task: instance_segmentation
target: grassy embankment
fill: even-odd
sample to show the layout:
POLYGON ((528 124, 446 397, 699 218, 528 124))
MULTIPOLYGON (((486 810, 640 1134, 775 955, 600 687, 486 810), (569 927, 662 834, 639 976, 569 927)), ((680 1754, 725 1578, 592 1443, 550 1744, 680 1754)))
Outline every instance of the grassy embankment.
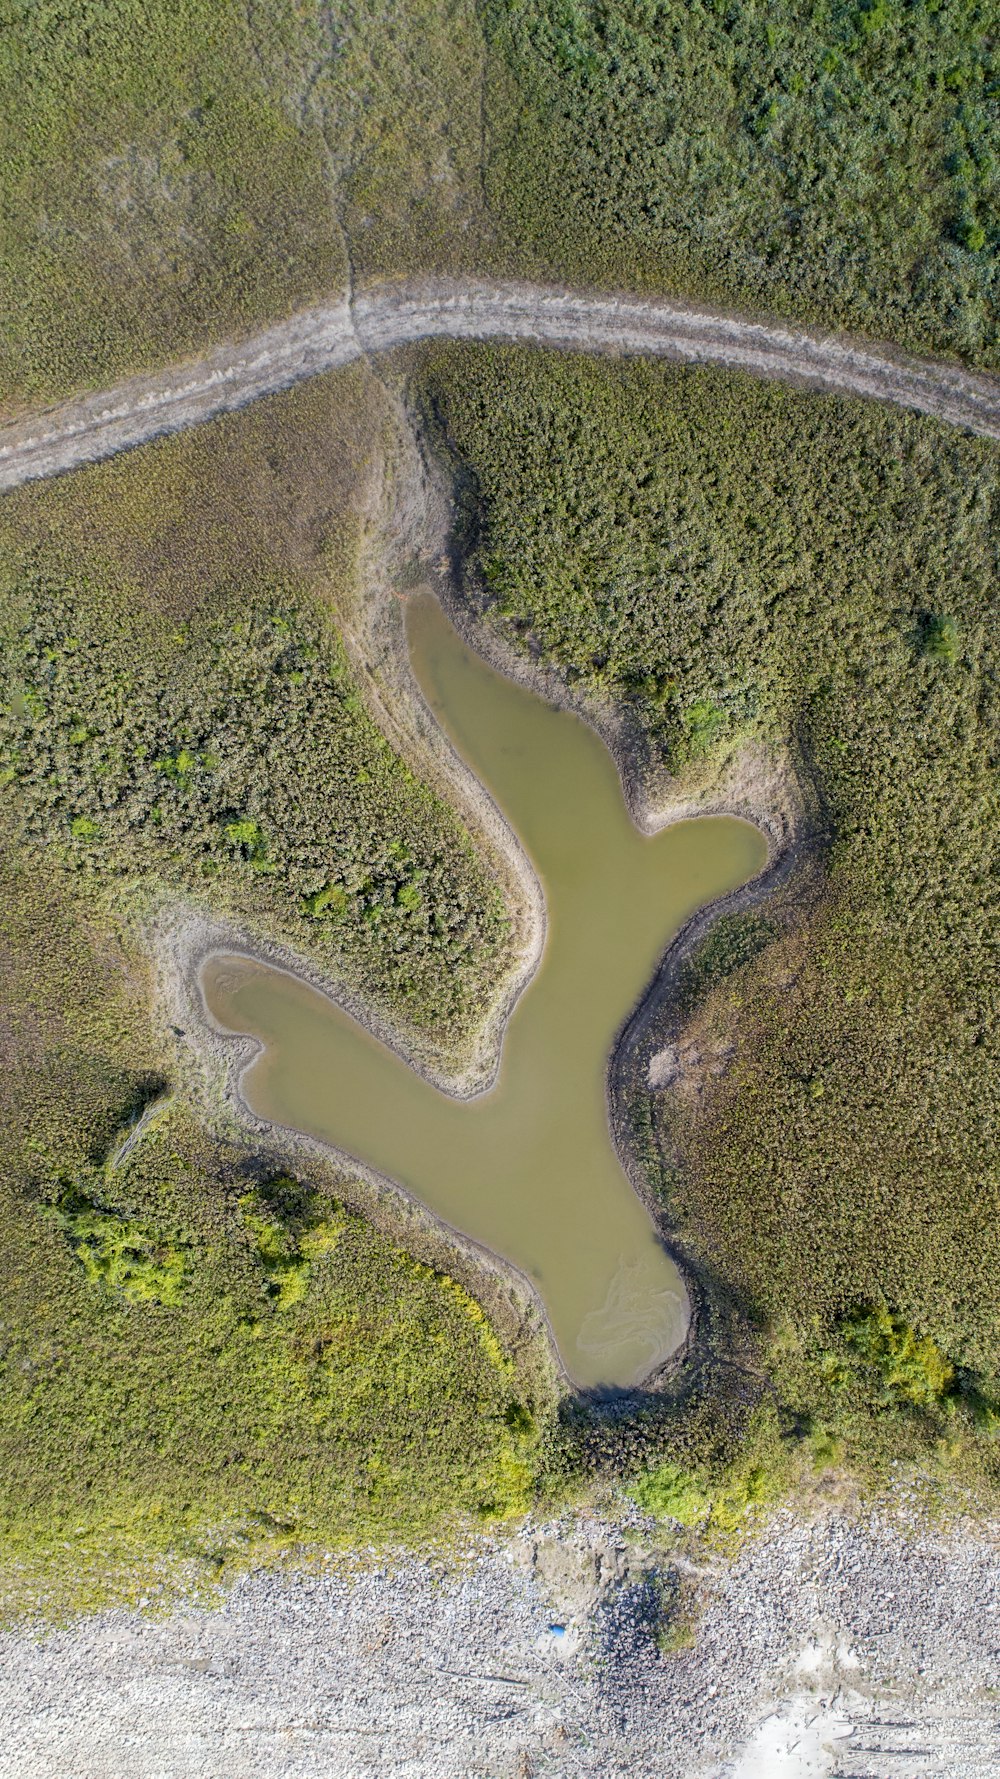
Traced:
POLYGON ((709 936, 685 983, 682 1049, 716 1067, 689 1066, 686 1085, 654 1095, 652 1133, 668 1214, 703 1274, 747 1329, 752 1361, 772 1378, 779 1412, 761 1411, 772 1465, 793 1451, 883 1474, 893 1456, 943 1463, 943 1474, 995 1484, 1000 1364, 995 1308, 1000 1276, 996 932, 998 863, 996 598, 1000 463, 996 449, 916 418, 713 373, 606 364, 503 349, 426 349, 417 380, 469 483, 470 598, 517 647, 533 646, 581 688, 627 704, 663 760, 689 781, 709 781, 748 740, 786 747, 821 788, 831 838, 807 897, 786 896, 709 936))
POLYGON ((457 820, 393 753, 360 702, 330 612, 357 572, 369 486, 387 442, 373 385, 360 368, 116 462, 6 498, 0 507, 2 807, 0 1161, 4 1341, 0 1358, 0 1588, 9 1610, 151 1592, 158 1556, 169 1553, 196 1582, 277 1543, 427 1537, 456 1517, 504 1512, 528 1498, 537 1456, 524 1379, 467 1293, 337 1206, 337 1177, 319 1168, 302 1184, 273 1182, 281 1168, 207 1136, 180 1101, 116 1170, 104 1165, 127 1118, 163 1085, 163 1038, 150 1027, 143 921, 164 898, 180 895, 286 940, 368 995, 382 1013, 447 1056, 505 957, 507 923, 487 867, 457 820))
POLYGON ((801 8, 658 3, 462 0, 352 0, 340 9, 265 0, 251 8, 208 0, 92 0, 83 8, 5 7, 0 32, 0 152, 6 172, 0 218, 0 406, 39 402, 235 335, 345 286, 349 260, 362 280, 430 270, 634 284, 751 310, 765 309, 996 362, 999 63, 987 13, 956 0, 801 8))

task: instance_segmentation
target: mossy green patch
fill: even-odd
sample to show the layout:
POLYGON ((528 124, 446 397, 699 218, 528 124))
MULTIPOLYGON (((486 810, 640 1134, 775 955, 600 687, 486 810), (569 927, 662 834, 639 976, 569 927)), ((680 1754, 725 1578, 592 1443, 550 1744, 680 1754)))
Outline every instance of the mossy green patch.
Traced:
POLYGON ((179 1303, 185 1277, 186 1242, 182 1232, 163 1233, 133 1221, 88 1196, 78 1182, 59 1193, 50 1213, 69 1243, 89 1282, 120 1293, 130 1304, 157 1303, 174 1306, 179 1303))

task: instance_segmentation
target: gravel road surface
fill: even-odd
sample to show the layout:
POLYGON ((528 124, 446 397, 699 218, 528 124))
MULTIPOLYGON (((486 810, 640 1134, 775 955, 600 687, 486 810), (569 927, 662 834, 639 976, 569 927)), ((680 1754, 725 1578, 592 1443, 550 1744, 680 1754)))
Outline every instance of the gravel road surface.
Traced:
POLYGON ((182 1609, 161 1620, 118 1611, 39 1638, 11 1633, 0 1639, 0 1774, 18 1779, 385 1779, 772 1779, 994 1779, 1000 1768, 1000 1568, 997 1545, 982 1534, 948 1538, 892 1523, 828 1517, 804 1526, 783 1515, 735 1561, 652 1559, 621 1526, 586 1516, 473 1547, 461 1567, 411 1561, 354 1575, 258 1573, 243 1580, 216 1610, 182 1609), (662 1653, 655 1632, 678 1585, 696 1590, 701 1614, 693 1647, 662 1653))

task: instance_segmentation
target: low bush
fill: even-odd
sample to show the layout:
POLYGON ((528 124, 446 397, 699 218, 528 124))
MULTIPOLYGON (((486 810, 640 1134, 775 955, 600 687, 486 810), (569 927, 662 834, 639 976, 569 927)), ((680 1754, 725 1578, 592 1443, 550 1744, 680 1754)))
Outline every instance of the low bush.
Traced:
POLYGON ((180 1301, 185 1278, 188 1245, 183 1233, 162 1234, 129 1219, 89 1197, 77 1182, 60 1193, 50 1213, 69 1243, 89 1282, 119 1293, 131 1303, 156 1303, 175 1307, 180 1301))

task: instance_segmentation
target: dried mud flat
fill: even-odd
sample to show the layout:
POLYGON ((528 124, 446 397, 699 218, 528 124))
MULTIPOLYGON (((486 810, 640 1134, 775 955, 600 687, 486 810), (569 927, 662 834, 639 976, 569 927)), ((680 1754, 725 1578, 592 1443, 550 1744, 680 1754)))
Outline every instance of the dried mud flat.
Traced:
POLYGON ((9 1632, 0 1639, 0 1774, 26 1779, 434 1779, 523 1779, 544 1774, 619 1779, 916 1779, 922 1775, 985 1779, 1000 1768, 1000 1549, 982 1533, 951 1537, 900 1520, 852 1520, 830 1513, 803 1525, 783 1513, 730 1564, 711 1556, 650 1560, 643 1524, 581 1516, 471 1545, 457 1565, 407 1559, 395 1567, 250 1575, 210 1611, 188 1606, 160 1619, 119 1611, 38 1638, 9 1632), (702 1609, 693 1646, 661 1654, 654 1632, 677 1585, 698 1591, 702 1609))

